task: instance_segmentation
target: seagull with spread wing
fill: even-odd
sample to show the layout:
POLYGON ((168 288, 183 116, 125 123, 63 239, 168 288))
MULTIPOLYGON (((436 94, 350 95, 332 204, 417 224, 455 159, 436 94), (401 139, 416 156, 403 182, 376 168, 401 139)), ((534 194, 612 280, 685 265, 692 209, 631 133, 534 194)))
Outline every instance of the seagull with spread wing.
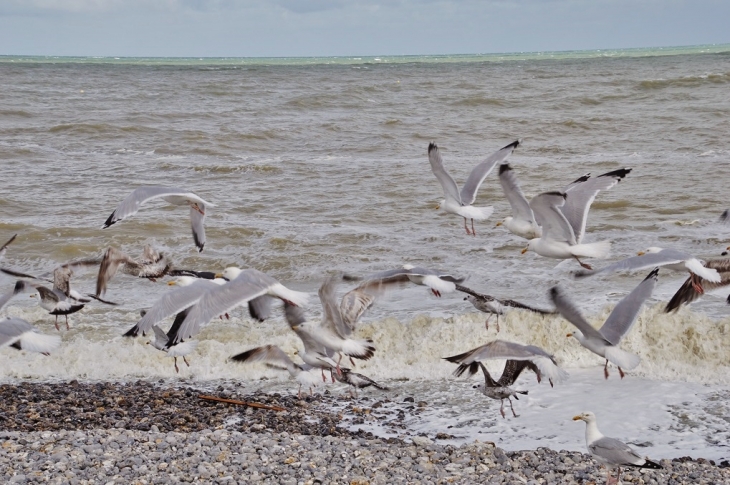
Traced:
MULTIPOLYGON (((714 290, 725 287, 730 285, 730 259, 718 259, 707 261, 703 263, 703 267, 716 271, 720 277, 720 281, 711 281, 695 274, 691 274, 666 305, 665 312, 677 311, 681 305, 690 303, 700 298, 705 292, 714 290), (698 287, 703 290, 698 292, 698 287)), ((727 300, 730 301, 730 296, 727 300)))
POLYGON ((107 228, 116 223, 136 214, 142 205, 151 200, 160 198, 173 205, 189 206, 192 232, 195 244, 199 252, 203 251, 206 240, 204 225, 207 207, 214 207, 215 205, 204 200, 192 192, 183 189, 154 186, 137 188, 121 202, 103 224, 102 229, 107 228))
POLYGON ((516 391, 511 387, 524 369, 528 368, 537 374, 538 383, 546 375, 551 385, 562 382, 567 379, 568 375, 563 369, 559 368, 553 356, 536 346, 527 346, 501 340, 496 340, 461 354, 444 358, 451 362, 460 364, 453 374, 457 377, 461 376, 466 371, 470 377, 481 369, 485 378, 485 383, 476 386, 485 396, 501 401, 500 413, 505 417, 504 406, 504 398, 509 401, 514 417, 518 417, 513 408, 511 397, 518 399, 517 394, 527 394, 527 391, 516 391), (507 363, 500 379, 495 381, 481 361, 489 359, 506 359, 507 363))
POLYGON ((142 257, 138 259, 133 259, 121 251, 113 247, 109 247, 105 252, 100 263, 97 279, 96 292, 96 296, 102 296, 106 291, 107 286, 110 280, 115 276, 118 271, 131 276, 148 279, 153 282, 158 278, 164 277, 172 267, 172 264, 168 261, 164 254, 160 253, 147 244, 144 249, 142 257))
POLYGON ((0 322, 0 348, 7 346, 20 350, 25 350, 39 353, 47 355, 61 344, 61 338, 55 334, 53 336, 42 334, 25 320, 18 318, 11 318, 0 322))
POLYGON ((618 303, 600 329, 596 329, 587 322, 580 312, 557 285, 549 290, 550 296, 558 312, 578 330, 566 335, 574 337, 586 348, 592 352, 606 359, 604 370, 604 376, 608 380, 608 362, 614 363, 618 368, 621 379, 625 376, 623 369, 632 370, 640 363, 640 357, 632 353, 623 350, 618 347, 621 341, 632 328, 645 301, 650 298, 658 279, 658 268, 655 268, 641 283, 618 303))
POLYGON ((446 212, 464 217, 464 225, 467 235, 475 235, 473 219, 482 220, 487 219, 493 211, 493 207, 476 207, 472 205, 476 199, 478 189, 497 163, 501 163, 508 158, 519 144, 519 139, 492 154, 474 168, 471 172, 461 190, 459 190, 457 184, 444 167, 439 148, 435 143, 431 142, 428 148, 429 161, 434 174, 443 188, 445 199, 439 204, 439 208, 443 208, 446 212), (471 232, 467 225, 467 219, 471 220, 471 232))
POLYGON ((507 309, 520 309, 529 311, 543 315, 556 314, 556 310, 545 310, 534 307, 509 299, 501 299, 488 295, 479 293, 469 288, 460 285, 456 285, 456 289, 469 295, 463 299, 470 302, 474 307, 480 311, 489 314, 485 323, 487 331, 489 328, 489 322, 493 314, 497 316, 496 328, 499 333, 499 319, 500 315, 504 315, 507 309))

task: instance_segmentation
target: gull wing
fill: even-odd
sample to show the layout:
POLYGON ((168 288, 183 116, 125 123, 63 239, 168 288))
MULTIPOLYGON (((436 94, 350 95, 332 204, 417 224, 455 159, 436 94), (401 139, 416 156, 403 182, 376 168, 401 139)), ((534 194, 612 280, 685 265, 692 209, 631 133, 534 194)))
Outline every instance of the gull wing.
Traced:
POLYGON ((562 291, 559 287, 555 286, 549 290, 550 297, 558 312, 567 320, 572 324, 588 339, 606 340, 602 334, 587 322, 578 310, 562 291))
POLYGON ((199 333, 201 326, 206 324, 215 317, 229 311, 235 307, 267 293, 268 287, 239 276, 233 280, 223 285, 217 285, 204 293, 190 311, 175 335, 171 337, 168 348, 199 333))
POLYGON ((136 262, 121 251, 113 247, 109 247, 105 252, 100 263, 97 278, 96 291, 95 295, 100 297, 106 292, 107 284, 116 274, 120 266, 128 264, 134 265, 136 262))
POLYGON ((496 164, 504 162, 512 153, 519 144, 519 139, 510 144, 493 153, 480 163, 472 170, 460 192, 461 202, 465 205, 470 205, 475 201, 478 189, 486 177, 493 169, 496 164))
POLYGON ((291 358, 278 347, 274 345, 267 345, 255 348, 230 357, 230 360, 237 362, 263 362, 284 365, 292 377, 295 377, 303 368, 292 361, 291 358))
POLYGON ((431 142, 429 145, 428 150, 429 161, 432 169, 432 171, 442 186, 444 193, 446 199, 451 199, 463 206, 457 184, 444 168, 442 159, 439 148, 435 143, 431 142))
POLYGON ((16 346, 23 350, 47 354, 59 346, 61 342, 61 338, 56 335, 47 335, 39 333, 35 328, 26 321, 19 318, 12 318, 0 322, 0 347, 11 345, 16 346))
POLYGON ((537 376, 538 384, 541 380, 541 374, 537 366, 531 360, 507 360, 501 376, 497 382, 497 386, 510 387, 517 379, 526 368, 532 370, 537 376))
POLYGON ((200 209, 204 212, 202 213, 192 207, 190 209, 191 229, 195 244, 199 252, 202 252, 206 242, 206 238, 204 225, 206 208, 205 204, 199 203, 200 209))
POLYGON ((580 243, 584 234, 589 209, 597 194, 602 190, 607 190, 613 187, 627 175, 633 169, 627 168, 617 170, 606 173, 594 178, 585 178, 585 180, 580 179, 566 188, 565 192, 568 196, 566 201, 561 210, 573 229, 577 243, 580 243))
POLYGON ((186 309, 197 303, 204 294, 210 290, 218 287, 218 285, 209 280, 200 279, 187 286, 176 288, 162 296, 146 313, 137 324, 124 334, 123 336, 134 337, 140 334, 146 334, 153 326, 161 321, 186 309))
POLYGON ((325 280, 319 289, 318 293, 323 309, 324 314, 321 325, 343 338, 348 338, 352 333, 352 329, 344 323, 336 298, 335 291, 335 281, 342 276, 332 276, 325 280))
POLYGON ((315 340, 302 324, 306 322, 306 319, 303 308, 286 303, 284 304, 285 312, 285 317, 290 327, 300 339, 304 346, 304 351, 311 354, 318 353, 329 355, 325 346, 315 340))
POLYGON ((577 243, 573 228, 561 210, 565 202, 568 197, 566 193, 553 191, 540 194, 534 197, 529 204, 534 214, 537 223, 541 225, 543 229, 543 237, 557 241, 566 242, 573 246, 577 243))
POLYGON ((20 280, 17 280, 13 290, 3 295, 0 295, 0 310, 15 296, 25 290, 26 286, 24 282, 20 280))
MULTIPOLYGON (((720 274, 720 282, 711 282, 700 277, 698 282, 705 292, 711 291, 718 288, 730 285, 730 259, 709 260, 703 265, 707 268, 714 269, 720 274)), ((673 296, 667 304, 665 312, 677 311, 681 305, 690 303, 702 296, 696 289, 692 281, 693 277, 689 277, 673 296)))
POLYGON ((504 163, 500 165, 499 174, 499 180, 508 201, 511 207, 514 218, 528 221, 535 222, 534 214, 523 192, 520 187, 512 169, 509 164, 504 163))
POLYGON ((658 279, 658 274, 659 268, 655 268, 641 283, 618 303, 605 322, 599 330, 604 339, 614 345, 618 345, 622 338, 628 333, 635 322, 643 304, 651 295, 658 279))
POLYGON ((173 198, 192 201, 201 204, 213 206, 192 192, 178 188, 172 188, 157 186, 137 188, 121 202, 108 218, 102 227, 102 229, 109 227, 114 224, 137 213, 140 207, 145 203, 150 200, 158 198, 173 198))
POLYGON ((626 444, 618 440, 604 436, 593 442, 587 445, 590 452, 612 465, 627 466, 640 466, 646 461, 626 444))
POLYGON ((346 293, 341 300, 339 310, 344 323, 353 331, 357 323, 365 312, 376 302, 377 295, 369 292, 365 289, 358 287, 346 293))
MULTIPOLYGON (((481 362, 477 362, 478 365, 480 369, 481 369, 485 379, 485 386, 488 387, 499 387, 499 383, 498 385, 491 376, 487 369, 486 368, 481 362)), ((455 370, 455 375, 457 371, 458 373, 458 367, 456 372, 455 370)))
POLYGON ((7 247, 16 239, 17 235, 18 234, 14 234, 7 242, 0 247, 0 258, 1 260, 4 256, 6 252, 7 247))
POLYGON ((621 271, 636 271, 644 269, 673 264, 681 263, 690 259, 694 259, 692 255, 683 251, 672 249, 664 249, 655 253, 646 253, 640 256, 633 256, 596 270, 590 271, 579 270, 573 273, 576 278, 621 271))

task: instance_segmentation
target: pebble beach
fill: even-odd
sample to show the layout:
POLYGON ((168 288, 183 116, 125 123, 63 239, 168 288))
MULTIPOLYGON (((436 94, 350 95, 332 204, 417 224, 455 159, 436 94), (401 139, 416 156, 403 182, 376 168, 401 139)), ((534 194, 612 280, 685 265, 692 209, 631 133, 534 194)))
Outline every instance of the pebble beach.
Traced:
MULTIPOLYGON (((409 439, 381 438, 364 431, 350 431, 339 425, 348 415, 377 414, 383 403, 372 397, 347 398, 324 395, 305 396, 269 394, 247 395, 222 386, 211 392, 188 387, 172 387, 141 381, 134 383, 28 383, 0 386, 0 480, 4 483, 136 484, 192 483, 371 484, 404 483, 439 484, 443 483, 572 484, 604 483, 606 470, 587 454, 541 448, 529 451, 506 452, 499 447, 498 435, 494 442, 478 441, 457 446, 439 443, 441 436, 414 436, 409 439), (198 396, 206 395, 284 408, 285 412, 209 401, 198 396), (346 402, 337 414, 331 412, 336 400, 346 402)), ((730 463, 687 457, 660 461, 663 470, 624 471, 621 482, 643 484, 730 484, 730 463)), ((405 412, 381 419, 401 420, 405 412)), ((416 403, 405 410, 429 405, 416 403)))

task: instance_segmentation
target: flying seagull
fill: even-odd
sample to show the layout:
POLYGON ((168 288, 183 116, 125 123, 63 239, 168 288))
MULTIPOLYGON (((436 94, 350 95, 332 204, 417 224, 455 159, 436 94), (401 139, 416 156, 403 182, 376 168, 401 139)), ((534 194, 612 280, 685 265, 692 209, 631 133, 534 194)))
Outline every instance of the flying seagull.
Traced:
POLYGON ((466 371, 470 377, 481 369, 485 378, 485 383, 476 386, 485 396, 501 401, 500 413, 505 417, 504 408, 504 398, 509 401, 514 417, 518 417, 513 408, 511 397, 518 399, 517 394, 527 394, 527 391, 516 391, 511 387, 524 369, 528 368, 536 373, 539 383, 543 376, 547 376, 551 386, 556 382, 561 382, 568 378, 567 373, 558 367, 553 357, 539 347, 533 346, 527 346, 501 340, 496 340, 461 354, 444 359, 461 365, 454 371, 454 376, 459 377, 466 371), (506 359, 507 363, 501 377, 496 382, 481 361, 489 359, 506 359))
POLYGON ((604 241, 587 244, 582 243, 590 206, 600 191, 610 189, 623 179, 632 169, 624 168, 592 178, 588 174, 571 183, 564 191, 553 191, 537 195, 529 203, 537 222, 542 228, 542 236, 529 240, 528 245, 521 253, 531 250, 545 257, 560 259, 575 258, 585 269, 593 269, 579 259, 583 257, 598 258, 606 258, 610 250, 610 242, 604 241))
POLYGON ((47 355, 59 346, 61 342, 60 336, 55 335, 51 336, 39 333, 36 329, 25 320, 18 318, 11 318, 0 322, 0 348, 7 346, 20 350, 26 350, 47 355))
POLYGON ((508 308, 521 309, 544 315, 558 313, 554 310, 546 310, 537 308, 509 299, 499 299, 490 295, 482 294, 461 285, 456 285, 456 289, 469 295, 463 299, 470 302, 474 307, 480 311, 489 314, 485 323, 487 331, 489 328, 489 322, 492 315, 497 315, 497 320, 496 327, 498 333, 499 331, 499 316, 504 314, 508 308))
POLYGON ((431 142, 428 148, 429 161, 434 174, 443 188, 445 199, 439 204, 439 208, 443 208, 446 212, 462 216, 464 220, 464 225, 467 235, 475 235, 473 219, 482 220, 487 219, 493 211, 493 207, 476 207, 472 205, 476 199, 477 191, 484 180, 496 164, 500 163, 507 159, 519 144, 519 139, 492 154, 474 168, 471 172, 460 192, 456 183, 449 173, 445 170, 439 148, 435 143, 431 142), (467 225, 467 219, 471 220, 471 232, 467 225))
POLYGON ((120 269, 122 273, 141 278, 146 278, 154 282, 157 278, 161 278, 170 270, 172 266, 165 256, 157 251, 149 245, 146 245, 142 257, 138 259, 133 259, 121 251, 113 247, 108 247, 103 256, 101 261, 97 278, 96 296, 100 297, 105 293, 108 283, 116 274, 120 269))
POLYGON ((508 201, 512 210, 512 216, 508 216, 502 221, 497 223, 497 226, 504 225, 509 231, 518 236, 528 240, 541 237, 542 235, 542 229, 536 221, 535 216, 531 207, 519 185, 512 169, 508 163, 503 163, 499 169, 499 180, 508 201))
POLYGON ((701 297, 704 292, 712 290, 730 285, 730 259, 718 259, 706 261, 703 265, 703 267, 717 271, 720 277, 720 282, 715 282, 709 281, 695 275, 691 275, 678 290, 666 305, 665 312, 670 312, 678 310, 681 305, 690 303, 701 297), (702 290, 702 292, 697 291, 698 285, 702 290))
POLYGON ((195 244, 200 253, 203 249, 206 242, 204 224, 207 207, 214 207, 215 205, 204 200, 192 192, 182 189, 157 186, 151 186, 137 188, 121 202, 104 223, 102 230, 137 213, 141 206, 149 200, 160 198, 173 205, 186 205, 190 207, 190 214, 192 231, 195 244))
POLYGON ((597 330, 586 321, 579 311, 557 285, 549 290, 550 296, 558 312, 578 329, 566 336, 575 337, 585 348, 606 359, 606 363, 604 367, 604 377, 608 379, 608 365, 609 361, 618 367, 621 378, 625 375, 622 369, 631 370, 640 363, 640 359, 637 355, 620 349, 618 345, 635 323, 642 305, 651 295, 656 284, 658 276, 658 268, 655 268, 641 283, 617 304, 601 328, 597 330))
POLYGON ((636 271, 653 267, 665 267, 672 270, 683 272, 688 271, 694 287, 700 295, 704 292, 698 278, 702 278, 713 283, 719 283, 721 279, 716 269, 705 266, 703 262, 689 253, 669 248, 650 247, 643 251, 639 251, 637 256, 630 257, 594 271, 578 271, 573 274, 577 278, 620 271, 636 271))
POLYGON ((574 421, 581 420, 586 423, 586 444, 589 451, 596 460, 606 465, 607 469, 607 483, 620 483, 621 467, 626 467, 660 469, 662 468, 659 464, 642 457, 626 444, 616 439, 604 436, 599 430, 596 423, 596 418, 593 412, 583 412, 582 414, 573 417, 574 421), (615 481, 611 480, 610 470, 617 468, 617 474, 615 481))

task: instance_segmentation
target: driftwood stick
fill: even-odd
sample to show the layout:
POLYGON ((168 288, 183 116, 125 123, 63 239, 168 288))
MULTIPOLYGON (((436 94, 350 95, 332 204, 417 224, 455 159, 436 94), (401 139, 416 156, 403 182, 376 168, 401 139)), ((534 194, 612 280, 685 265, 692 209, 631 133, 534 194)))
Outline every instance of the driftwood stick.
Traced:
POLYGON ((199 395, 198 398, 205 400, 221 402, 230 404, 246 406, 276 411, 286 411, 286 409, 281 407, 275 406, 266 405, 258 403, 235 400, 223 398, 207 395, 199 395))

